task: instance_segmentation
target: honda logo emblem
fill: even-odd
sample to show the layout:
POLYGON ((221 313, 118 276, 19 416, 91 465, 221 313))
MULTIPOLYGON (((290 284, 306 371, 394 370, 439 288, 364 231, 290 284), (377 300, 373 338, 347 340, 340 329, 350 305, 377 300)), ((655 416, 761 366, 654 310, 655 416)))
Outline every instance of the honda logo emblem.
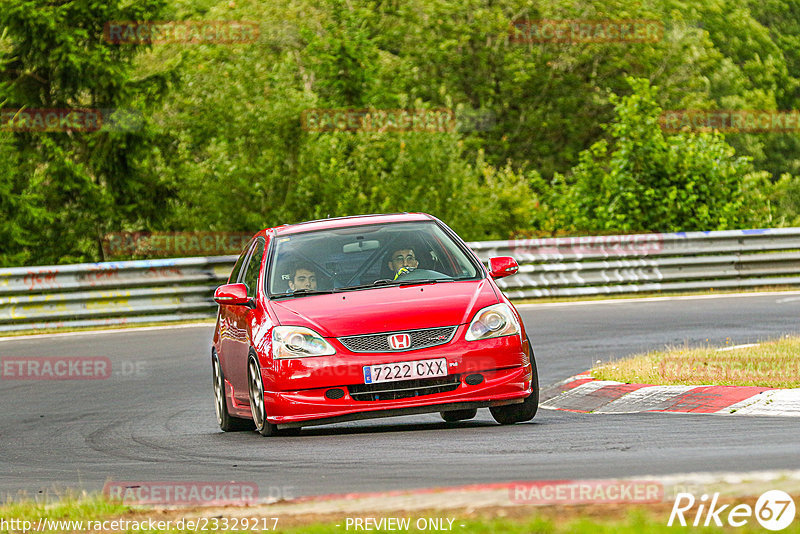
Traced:
POLYGON ((388 336, 388 342, 390 347, 394 350, 398 350, 410 348, 411 344, 411 338, 409 334, 395 334, 388 336))

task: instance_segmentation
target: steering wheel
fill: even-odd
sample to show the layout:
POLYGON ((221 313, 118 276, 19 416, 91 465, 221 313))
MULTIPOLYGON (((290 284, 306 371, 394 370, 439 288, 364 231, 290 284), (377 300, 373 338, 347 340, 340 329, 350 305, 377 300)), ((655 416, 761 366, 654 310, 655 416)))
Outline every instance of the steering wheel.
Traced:
POLYGON ((449 279, 451 277, 437 271, 425 269, 415 269, 402 273, 397 276, 396 280, 415 280, 438 279, 449 279))

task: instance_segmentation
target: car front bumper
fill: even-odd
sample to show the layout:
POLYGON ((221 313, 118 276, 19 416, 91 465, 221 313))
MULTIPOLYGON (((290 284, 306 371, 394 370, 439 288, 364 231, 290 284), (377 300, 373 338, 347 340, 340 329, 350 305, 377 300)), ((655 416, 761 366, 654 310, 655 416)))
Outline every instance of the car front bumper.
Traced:
POLYGON ((307 426, 354 420, 436 412, 458 409, 482 408, 521 402, 532 393, 531 366, 520 366, 504 369, 487 370, 472 374, 479 374, 484 378, 480 384, 470 385, 465 382, 467 375, 459 375, 458 387, 450 391, 389 400, 355 400, 347 386, 317 388, 295 391, 269 391, 264 394, 269 422, 284 428, 307 426), (344 394, 340 399, 327 398, 326 393, 332 389, 342 390, 344 394))

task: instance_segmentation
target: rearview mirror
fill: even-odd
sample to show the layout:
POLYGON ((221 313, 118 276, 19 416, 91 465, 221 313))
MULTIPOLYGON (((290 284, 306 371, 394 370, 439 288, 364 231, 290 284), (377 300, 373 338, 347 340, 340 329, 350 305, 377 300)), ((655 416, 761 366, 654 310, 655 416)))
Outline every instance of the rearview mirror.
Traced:
POLYGON ((375 240, 360 240, 350 243, 345 244, 342 249, 343 253, 354 253, 378 249, 380 245, 379 241, 375 240))
POLYGON ((518 273, 519 265, 513 257, 494 257, 489 259, 490 274, 493 278, 497 279, 518 273))
POLYGON ((251 300, 247 295, 247 286, 242 283, 237 283, 233 284, 228 284, 220 286, 215 290, 214 297, 215 302, 221 305, 249 305, 251 300))

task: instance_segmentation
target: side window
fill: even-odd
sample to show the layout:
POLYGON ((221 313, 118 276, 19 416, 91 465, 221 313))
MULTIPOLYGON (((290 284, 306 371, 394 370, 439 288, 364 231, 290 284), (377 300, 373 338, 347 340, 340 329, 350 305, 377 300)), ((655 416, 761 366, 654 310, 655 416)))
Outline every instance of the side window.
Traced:
POLYGON ((237 283, 244 261, 247 256, 249 251, 252 247, 248 245, 241 254, 237 260, 233 268, 230 276, 227 283, 237 283))
POLYGON ((265 242, 263 238, 258 238, 247 266, 244 278, 244 283, 247 285, 248 291, 247 290, 248 297, 253 298, 256 296, 257 284, 260 268, 265 246, 265 242))

